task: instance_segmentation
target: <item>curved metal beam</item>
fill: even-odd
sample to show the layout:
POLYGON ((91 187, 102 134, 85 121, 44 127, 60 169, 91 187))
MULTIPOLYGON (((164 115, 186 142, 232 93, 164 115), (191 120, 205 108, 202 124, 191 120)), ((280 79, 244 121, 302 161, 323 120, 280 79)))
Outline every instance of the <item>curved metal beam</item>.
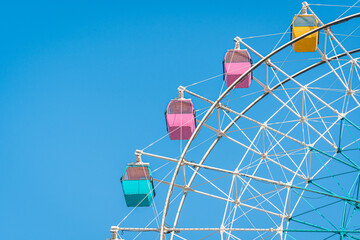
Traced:
MULTIPOLYGON (((173 190, 175 181, 185 156, 191 144, 195 137, 199 132, 202 126, 205 122, 210 116, 212 112, 219 104, 222 99, 227 96, 230 92, 238 83, 244 79, 246 75, 258 68, 264 62, 274 55, 292 44, 312 34, 328 27, 342 23, 350 20, 354 18, 360 17, 360 12, 334 21, 319 27, 305 34, 286 43, 270 53, 255 64, 240 77, 231 84, 218 99, 217 99, 204 116, 198 125, 193 134, 186 145, 175 169, 167 195, 164 207, 161 225, 160 240, 164 240, 165 221, 167 214, 169 206, 170 200, 173 190)), ((240 115, 235 118, 233 122, 235 122, 242 116, 240 115)), ((226 131, 232 126, 229 126, 224 130, 226 131)), ((249 109, 244 109, 247 111, 249 109)))
MULTIPOLYGON (((296 77, 317 67, 327 62, 323 60, 322 60, 306 68, 305 68, 298 72, 292 75, 292 76, 275 85, 271 90, 272 91, 278 88, 291 80, 291 78, 295 78, 296 77)), ((241 113, 241 115, 245 114, 248 111, 253 107, 260 101, 266 97, 269 93, 270 92, 265 92, 254 101, 245 108, 241 113)), ((186 197, 186 194, 184 194, 179 204, 173 227, 174 225, 175 229, 178 221, 182 206, 186 197)), ((344 53, 343 53, 338 55, 337 55, 327 59, 328 61, 332 61, 338 59, 336 58, 341 58, 348 54, 344 53)), ((198 170, 201 168, 201 164, 194 164, 192 165, 197 165, 197 168, 193 174, 192 178, 191 179, 196 175, 198 170)), ((350 55, 355 53, 360 52, 360 48, 349 51, 350 55)), ((192 181, 189 181, 187 185, 191 186, 192 181)), ((184 91, 189 92, 187 93, 193 94, 185 89, 184 91)), ((218 138, 214 141, 218 142, 218 138)), ((223 136, 219 136, 220 139, 223 136)))

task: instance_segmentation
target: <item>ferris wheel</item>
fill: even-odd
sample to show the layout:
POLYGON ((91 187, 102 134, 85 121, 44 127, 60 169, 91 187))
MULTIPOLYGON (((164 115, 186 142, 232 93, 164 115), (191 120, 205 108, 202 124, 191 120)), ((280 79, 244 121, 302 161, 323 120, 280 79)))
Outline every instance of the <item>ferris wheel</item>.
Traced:
POLYGON ((360 239, 360 45, 358 39, 350 38, 359 27, 360 13, 344 16, 324 24, 308 3, 304 2, 299 13, 295 15, 291 24, 280 39, 281 46, 276 46, 268 55, 262 55, 244 39, 235 36, 235 48, 226 51, 223 61, 223 74, 178 89, 178 96, 169 102, 165 114, 166 134, 147 147, 135 152, 135 161, 128 164, 120 179, 128 211, 118 225, 111 227, 111 239, 222 239, 360 239), (348 34, 341 33, 342 27, 347 24, 354 26, 348 34), (283 39, 290 34, 290 42, 283 39))

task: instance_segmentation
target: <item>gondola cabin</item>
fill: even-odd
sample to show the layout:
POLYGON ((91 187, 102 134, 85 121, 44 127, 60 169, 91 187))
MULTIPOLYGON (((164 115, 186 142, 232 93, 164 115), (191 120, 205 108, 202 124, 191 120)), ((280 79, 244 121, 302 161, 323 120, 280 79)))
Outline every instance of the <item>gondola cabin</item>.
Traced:
POLYGON ((121 182, 126 203, 128 207, 146 207, 150 206, 155 196, 155 191, 154 187, 150 168, 148 164, 130 164, 126 168, 122 177, 121 178, 121 182))
MULTIPOLYGON (((295 16, 292 23, 291 30, 291 40, 300 36, 318 27, 318 22, 314 15, 306 14, 302 15, 295 15, 295 16)), ((319 32, 316 32, 292 44, 292 46, 295 52, 312 52, 316 51, 318 43, 319 36, 319 32)))
MULTIPOLYGON (((251 58, 247 50, 239 49, 233 49, 227 51, 224 58, 223 63, 224 79, 226 83, 227 87, 228 87, 237 79, 242 76, 245 72, 251 68, 252 62, 251 58)), ((235 87, 236 88, 248 88, 250 85, 252 78, 252 73, 250 72, 246 77, 241 80, 235 87)))
POLYGON ((196 127, 196 123, 194 107, 192 101, 189 99, 179 98, 181 99, 175 99, 171 100, 167 107, 165 114, 166 118, 167 129, 169 136, 171 140, 189 140, 193 133, 196 127))

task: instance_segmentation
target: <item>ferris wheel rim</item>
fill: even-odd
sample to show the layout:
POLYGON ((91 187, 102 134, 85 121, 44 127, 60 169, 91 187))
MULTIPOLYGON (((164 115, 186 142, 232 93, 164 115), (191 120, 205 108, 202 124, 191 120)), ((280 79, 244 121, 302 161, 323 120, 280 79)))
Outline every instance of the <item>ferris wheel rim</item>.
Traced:
MULTIPOLYGON (((360 13, 358 14, 354 14, 332 22, 320 27, 309 33, 291 41, 287 43, 277 49, 273 51, 265 57, 262 58, 257 64, 256 68, 252 68, 247 72, 252 72, 259 66, 271 57, 282 50, 282 49, 279 50, 279 48, 286 48, 293 43, 300 40, 304 37, 332 25, 336 25, 349 20, 353 18, 360 17, 360 13)), ((170 228, 165 226, 165 224, 161 224, 161 228, 156 231, 160 233, 161 237, 166 233, 172 232, 173 234, 176 230, 176 225, 170 228)), ((326 62, 322 60, 321 61, 303 69, 296 73, 291 76, 293 78, 318 66, 326 62)), ((331 61, 337 58, 341 58, 347 54, 352 54, 360 51, 360 48, 358 48, 335 56, 327 59, 327 60, 331 61)), ((185 160, 184 157, 189 149, 190 144, 196 137, 192 137, 189 141, 180 158, 178 164, 179 166, 181 159, 185 160)), ((212 108, 214 109, 227 94, 223 94, 213 103, 212 108)), ((262 94, 260 99, 256 99, 252 104, 248 104, 254 106, 262 99, 270 93, 265 93, 262 94)), ((288 78, 277 84, 271 89, 276 89, 281 85, 291 80, 291 78, 288 78)), ((232 90, 236 84, 242 80, 242 78, 238 78, 229 88, 231 89, 228 92, 232 90)), ((198 125, 199 131, 202 126, 206 121, 206 116, 202 119, 203 123, 198 125)), ((252 108, 247 107, 240 113, 244 114, 252 108)), ((167 212, 166 214, 164 210, 163 220, 165 220, 167 212)), ((174 172, 173 178, 177 176, 179 174, 174 172)), ((135 230, 135 228, 130 229, 131 228, 127 228, 129 231, 135 230)), ((167 199, 168 199, 172 196, 168 194, 167 199)), ((210 117, 211 112, 210 109, 208 112, 210 117)), ((170 183, 174 185, 174 180, 170 183)), ((166 210, 169 211, 169 205, 166 210)), ((193 136, 196 135, 194 131, 193 136)), ((168 192, 170 192, 170 186, 168 192)), ((271 230, 274 231, 274 229, 271 230)))
MULTIPOLYGON (((154 230, 155 229, 142 228, 144 229, 136 228, 117 228, 117 230, 122 231, 136 231, 147 232, 151 231, 158 232, 160 233, 160 229, 154 230)), ((316 63, 307 67, 296 73, 291 76, 295 78, 295 75, 299 75, 316 67, 324 63, 325 62, 320 61, 316 63)), ((170 228, 166 227, 166 233, 167 233, 180 230, 179 228, 173 227, 170 228)), ((343 57, 346 53, 342 53, 332 57, 327 60, 334 60, 337 58, 343 57)), ((356 49, 355 49, 348 51, 351 54, 355 53, 360 52, 360 48, 356 49)), ((144 154, 144 155, 148 155, 154 157, 160 157, 153 154, 145 153, 144 154)), ((166 160, 174 162, 176 162, 176 159, 167 158, 166 160)), ((188 231, 193 231, 195 230, 181 228, 181 230, 188 231)), ((269 228, 267 231, 276 231, 276 229, 269 228)), ((284 81, 288 81, 290 79, 284 79, 280 84, 284 84, 284 81)), ((199 231, 209 229, 207 228, 205 229, 197 228, 199 231)), ((267 229, 258 229, 259 231, 263 231, 267 229)), ((214 228, 210 228, 215 231, 216 229, 214 228)), ((236 232, 240 229, 235 229, 236 232)), ((247 229, 241 229, 245 231, 247 229)))
MULTIPOLYGON (((227 96, 228 93, 233 90, 238 83, 248 74, 258 68, 261 64, 265 63, 268 59, 287 47, 305 37, 321 30, 337 24, 343 23, 352 19, 360 17, 360 12, 331 22, 323 25, 307 33, 284 44, 278 48, 274 50, 260 60, 255 64, 239 78, 221 94, 216 101, 214 101, 212 105, 207 112, 200 122, 197 126, 193 134, 187 143, 180 157, 177 165, 174 172, 172 180, 171 180, 167 196, 165 202, 161 224, 160 235, 160 239, 162 240, 164 235, 166 214, 169 208, 169 202, 171 197, 175 182, 177 176, 181 165, 188 150, 191 144, 207 119, 210 115, 213 110, 217 107, 222 99, 227 96)), ((349 53, 355 53, 360 51, 360 49, 356 49, 349 52, 350 51, 338 55, 326 60, 333 60, 337 57, 342 57, 349 53)), ((326 62, 323 60, 319 62, 314 64, 307 69, 303 72, 299 71, 301 74, 310 70, 326 62)), ((253 106, 267 95, 269 93, 264 93, 265 95, 260 98, 255 100, 253 106)), ((250 107, 249 109, 245 108, 240 114, 242 115, 252 108, 250 107)), ((221 137, 217 138, 212 145, 215 146, 221 137)), ((282 84, 278 83, 277 88, 282 84)), ((294 77, 300 75, 296 73, 294 77)), ((286 82, 290 80, 290 78, 285 80, 286 82)), ((239 119, 237 119, 233 122, 235 122, 239 119)), ((186 197, 186 194, 182 195, 186 197)), ((208 153, 207 151, 205 155, 208 153)), ((178 219, 178 213, 177 216, 178 219)))
MULTIPOLYGON (((293 78, 294 78, 311 70, 327 62, 324 60, 320 61, 305 68, 304 68, 291 76, 293 78)), ((240 114, 244 114, 257 104, 259 102, 264 99, 268 94, 269 96, 269 92, 265 92, 255 100, 246 107, 240 114)), ((276 89, 282 85, 283 85, 291 80, 292 79, 288 78, 278 83, 273 87, 272 86, 271 91, 276 89)), ((331 61, 338 59, 336 58, 341 58, 345 56, 347 54, 345 53, 341 53, 326 60, 331 61)), ((347 52, 351 54, 353 54, 359 52, 360 52, 360 48, 358 48, 347 52)), ((176 220, 174 222, 177 220, 181 211, 181 207, 179 206, 179 207, 176 212, 177 212, 176 216, 175 217, 176 220)), ((183 199, 181 199, 180 205, 184 204, 183 203, 184 199, 185 201, 186 194, 182 195, 185 196, 183 201, 183 199)), ((201 167, 197 165, 203 165, 201 164, 194 164, 192 165, 196 166, 201 167)), ((176 228, 177 223, 172 226, 176 228)), ((193 175, 197 175, 197 171, 193 173, 195 174, 193 175)), ((219 136, 220 139, 223 136, 219 136)))

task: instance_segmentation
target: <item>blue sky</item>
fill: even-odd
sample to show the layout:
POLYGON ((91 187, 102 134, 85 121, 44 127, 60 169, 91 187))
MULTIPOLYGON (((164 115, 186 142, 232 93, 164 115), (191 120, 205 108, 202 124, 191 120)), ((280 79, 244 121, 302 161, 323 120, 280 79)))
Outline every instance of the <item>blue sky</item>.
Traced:
MULTIPOLYGON (((221 62, 226 49, 233 47, 233 38, 238 35, 243 37, 283 32, 293 17, 301 8, 300 1, 283 1, 226 2, 192 1, 137 1, 64 1, 51 3, 47 1, 18 1, 14 3, 1 3, 0 25, 3 33, 0 39, 0 150, 0 239, 20 238, 33 239, 103 239, 109 236, 109 227, 120 222, 127 212, 123 197, 119 179, 126 163, 133 161, 135 149, 142 149, 165 134, 164 110, 169 100, 177 96, 177 88, 222 73, 221 62)), ((320 10, 326 22, 344 11, 334 8, 320 10)), ((256 48, 267 54, 276 41, 269 42, 265 39, 257 43, 256 48)), ((161 152, 161 147, 155 151, 161 152)))

